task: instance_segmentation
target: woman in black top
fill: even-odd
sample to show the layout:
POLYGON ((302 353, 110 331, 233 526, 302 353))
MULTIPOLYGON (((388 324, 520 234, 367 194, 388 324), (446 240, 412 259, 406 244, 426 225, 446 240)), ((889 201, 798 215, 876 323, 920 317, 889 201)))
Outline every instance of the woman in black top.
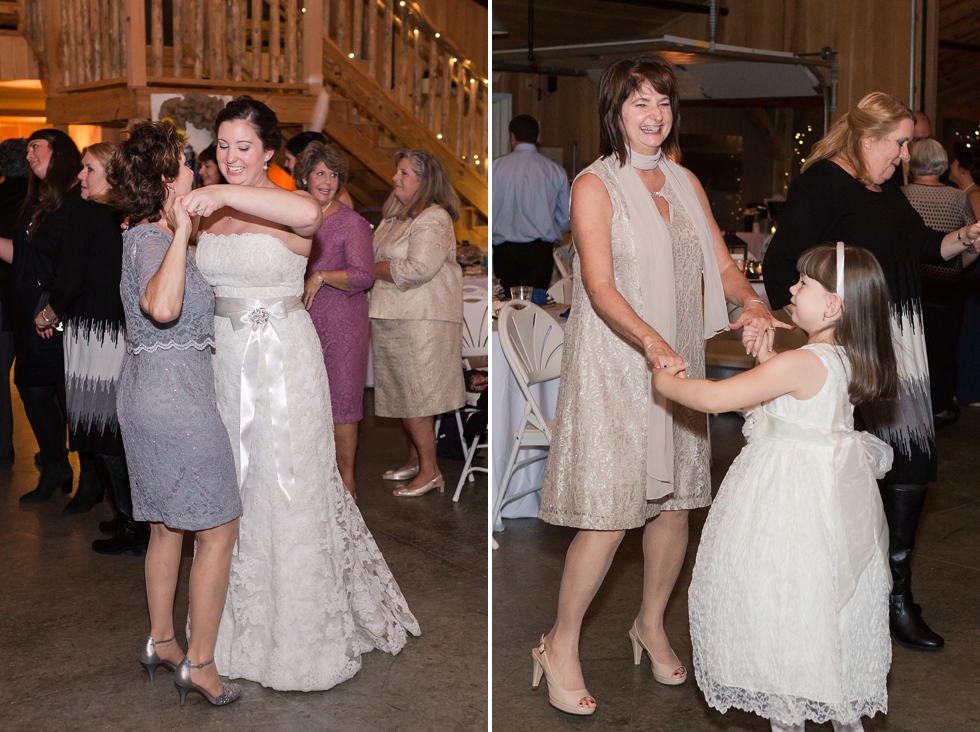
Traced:
POLYGON ((890 620, 893 636, 901 643, 917 649, 936 650, 943 646, 943 639, 928 628, 912 600, 910 585, 910 557, 928 483, 936 479, 936 452, 921 309, 920 263, 940 263, 965 251, 975 257, 980 225, 964 227, 945 235, 928 228, 897 186, 881 186, 907 157, 914 119, 906 105, 888 95, 876 92, 865 96, 851 112, 844 115, 815 147, 802 172, 790 188, 787 203, 764 260, 766 292, 774 309, 786 306, 790 299, 789 287, 799 280, 795 265, 800 253, 819 242, 840 240, 869 249, 879 261, 892 294, 892 330, 899 362, 900 386, 898 398, 861 407, 861 415, 867 427, 895 449, 893 468, 880 485, 890 533, 889 551, 893 577, 890 620))
POLYGON ((121 214, 111 206, 113 196, 104 170, 117 145, 102 141, 85 149, 82 159, 82 169, 78 176, 82 199, 66 237, 58 275, 50 287, 50 301, 35 317, 35 326, 42 337, 59 322, 64 322, 65 375, 70 449, 78 452, 81 469, 78 490, 63 512, 68 515, 86 512, 102 499, 103 485, 109 492, 118 513, 117 521, 99 527, 114 535, 112 539, 95 541, 93 550, 113 554, 128 550, 140 553, 146 549, 148 534, 147 525, 133 521, 130 492, 116 410, 116 390, 125 351, 125 318, 120 295, 122 259, 121 214))
MULTIPOLYGON (((13 239, 12 263, 13 321, 16 355, 14 379, 39 446, 42 471, 37 488, 21 497, 20 503, 45 502, 59 486, 63 492, 71 492, 73 475, 65 446, 66 418, 63 343, 61 330, 52 329, 42 338, 35 329, 35 317, 47 300, 48 291, 60 270, 66 232, 75 224, 75 212, 81 200, 75 178, 81 167, 78 150, 68 134, 52 129, 34 131, 27 144, 28 196, 13 239)), ((6 259, 11 253, 8 245, 0 248, 0 255, 6 259)))

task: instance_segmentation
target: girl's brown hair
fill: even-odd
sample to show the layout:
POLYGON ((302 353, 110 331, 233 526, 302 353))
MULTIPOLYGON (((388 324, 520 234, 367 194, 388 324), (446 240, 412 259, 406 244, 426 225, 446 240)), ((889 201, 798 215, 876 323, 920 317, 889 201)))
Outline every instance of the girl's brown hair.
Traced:
POLYGON ((169 194, 168 183, 176 179, 180 171, 183 144, 174 123, 168 122, 139 122, 130 128, 127 140, 121 143, 106 167, 106 175, 119 206, 134 224, 144 220, 151 223, 160 220, 169 194))
MULTIPOLYGON (((891 300, 881 267, 874 255, 862 247, 844 245, 844 288, 841 317, 831 325, 835 342, 844 349, 851 366, 851 377, 848 390, 851 403, 856 404, 895 397, 898 389, 898 372, 891 332, 890 319, 891 300)), ((818 282, 830 293, 837 292, 837 249, 835 244, 825 243, 806 250, 799 258, 797 268, 799 272, 818 282)))
POLYGON ((864 185, 870 185, 872 181, 864 161, 862 149, 862 139, 878 140, 889 134, 904 120, 915 122, 914 115, 906 105, 899 100, 882 92, 872 92, 861 99, 851 111, 841 116, 828 133, 815 146, 801 169, 801 173, 818 161, 838 156, 847 162, 855 171, 855 178, 864 185))
POLYGON ((662 146, 663 153, 679 164, 681 159, 679 141, 679 127, 680 119, 678 86, 672 65, 659 55, 651 54, 628 59, 623 59, 612 64, 603 72, 599 85, 600 153, 603 157, 615 155, 621 167, 628 161, 628 140, 622 124, 622 107, 628 98, 648 83, 660 94, 669 97, 672 116, 671 129, 662 146))
POLYGON ((454 222, 459 218, 459 198, 449 181, 442 163, 431 152, 420 150, 401 150, 395 156, 396 167, 404 159, 409 160, 412 170, 420 181, 420 186, 413 200, 403 205, 392 193, 384 205, 382 213, 384 218, 395 217, 399 219, 415 218, 431 205, 435 204, 447 211, 454 222))

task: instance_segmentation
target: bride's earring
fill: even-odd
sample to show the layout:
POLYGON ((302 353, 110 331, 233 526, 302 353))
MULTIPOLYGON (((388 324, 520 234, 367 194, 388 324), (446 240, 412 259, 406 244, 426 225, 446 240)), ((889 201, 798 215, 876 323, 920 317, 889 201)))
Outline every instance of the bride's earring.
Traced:
POLYGON ((265 162, 263 166, 263 170, 268 170, 269 166, 268 162, 265 162))

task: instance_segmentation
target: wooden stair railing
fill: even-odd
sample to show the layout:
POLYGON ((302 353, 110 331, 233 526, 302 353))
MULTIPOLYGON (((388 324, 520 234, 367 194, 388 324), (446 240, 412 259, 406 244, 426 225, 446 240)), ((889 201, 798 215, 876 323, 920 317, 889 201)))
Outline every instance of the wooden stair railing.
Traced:
POLYGON ((416 3, 403 0, 169 0, 169 12, 164 14, 164 0, 32 0, 24 3, 21 30, 45 68, 49 96, 87 92, 112 87, 143 89, 147 87, 239 89, 255 94, 309 94, 324 76, 336 93, 325 131, 385 181, 393 170, 392 151, 401 147, 425 148, 438 155, 463 200, 487 215, 487 165, 489 89, 481 64, 466 59, 454 43, 436 30, 416 3))

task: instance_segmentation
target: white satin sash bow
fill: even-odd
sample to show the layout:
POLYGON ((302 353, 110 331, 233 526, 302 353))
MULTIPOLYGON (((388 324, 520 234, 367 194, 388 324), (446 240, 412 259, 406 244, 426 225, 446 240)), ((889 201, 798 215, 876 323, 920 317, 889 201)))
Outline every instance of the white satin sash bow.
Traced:
POLYGON ((834 507, 838 520, 833 528, 837 555, 837 610, 841 610, 853 594, 860 576, 877 551, 887 557, 888 529, 876 480, 882 478, 892 468, 893 448, 868 432, 851 430, 828 432, 784 419, 758 408, 749 415, 755 422, 749 429, 748 440, 767 439, 832 447, 834 451, 834 469, 836 481, 836 499, 834 507))
POLYGON ((277 475, 280 489, 289 502, 295 485, 285 380, 283 366, 283 346, 273 320, 286 318, 290 312, 304 308, 300 297, 258 299, 215 297, 215 317, 229 317, 234 330, 251 327, 243 355, 241 371, 240 410, 240 487, 244 485, 248 470, 256 403, 259 387, 260 365, 264 359, 266 370, 265 386, 269 400, 277 475))

